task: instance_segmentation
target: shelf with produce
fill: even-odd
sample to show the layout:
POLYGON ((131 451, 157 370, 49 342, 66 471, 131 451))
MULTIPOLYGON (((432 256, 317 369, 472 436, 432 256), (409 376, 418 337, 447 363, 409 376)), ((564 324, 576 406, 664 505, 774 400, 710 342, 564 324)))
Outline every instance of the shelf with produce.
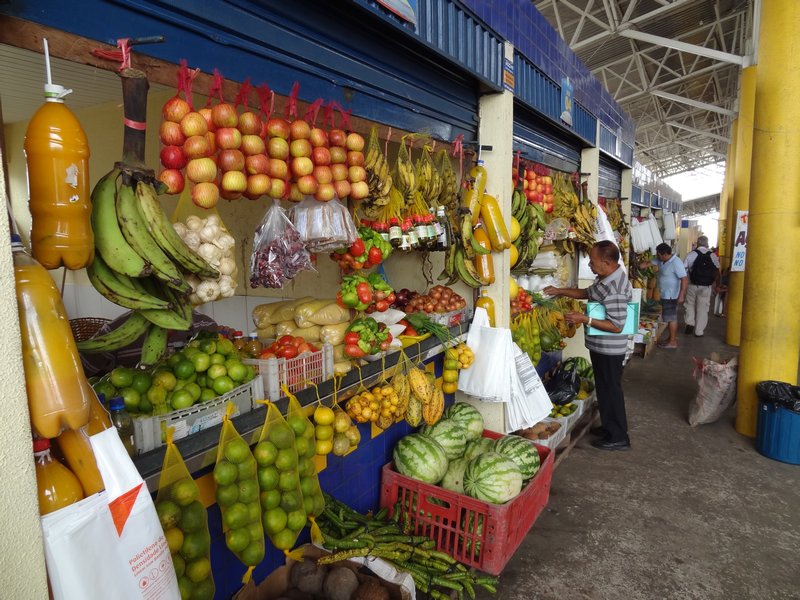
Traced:
MULTIPOLYGON (((215 463, 217 448, 221 426, 217 425, 176 442, 190 472, 194 473, 215 463)), ((340 403, 355 394, 362 384, 369 387, 380 380, 382 376, 391 376, 401 356, 398 351, 386 355, 385 360, 369 363, 344 375, 338 388, 337 398, 340 403)), ((155 491, 163 460, 165 448, 160 448, 134 458, 134 463, 151 491, 155 491)), ((444 352, 444 347, 434 336, 409 346, 404 349, 406 355, 412 362, 424 362, 444 352)), ((263 426, 266 408, 259 406, 253 410, 231 420, 244 439, 248 439, 263 426)), ((329 405, 333 402, 334 380, 329 380, 318 385, 319 396, 324 404, 329 405)), ((295 393, 302 406, 307 406, 317 402, 317 391, 312 387, 295 393)), ((454 343, 464 340, 468 329, 468 322, 450 329, 454 343)), ((280 412, 285 414, 288 407, 288 399, 284 397, 274 402, 280 412)))

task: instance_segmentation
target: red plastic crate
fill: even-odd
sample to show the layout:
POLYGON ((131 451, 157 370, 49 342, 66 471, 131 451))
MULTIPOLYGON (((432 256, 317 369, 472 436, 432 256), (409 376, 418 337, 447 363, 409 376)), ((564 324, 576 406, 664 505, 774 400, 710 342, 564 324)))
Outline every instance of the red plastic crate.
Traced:
MULTIPOLYGON (((394 470, 393 462, 386 465, 382 469, 381 505, 392 514, 398 501, 404 510, 401 520, 409 521, 416 535, 423 535, 436 540, 438 550, 446 552, 464 564, 493 575, 500 573, 547 504, 554 465, 554 454, 552 449, 534 444, 540 456, 541 466, 538 472, 526 485, 517 497, 502 505, 485 502, 407 477, 394 470)), ((485 430, 482 436, 494 439, 502 437, 499 433, 485 430)))

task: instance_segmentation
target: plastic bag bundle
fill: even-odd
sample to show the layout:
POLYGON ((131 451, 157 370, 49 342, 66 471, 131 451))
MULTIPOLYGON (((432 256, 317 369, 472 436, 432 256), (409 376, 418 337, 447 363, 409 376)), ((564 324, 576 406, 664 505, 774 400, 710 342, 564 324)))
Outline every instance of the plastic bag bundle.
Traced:
POLYGON ((259 485, 256 461, 247 443, 238 433, 229 418, 236 406, 229 402, 223 421, 214 474, 216 485, 216 499, 221 511, 223 527, 227 547, 249 568, 243 579, 244 584, 250 579, 253 568, 263 560, 265 553, 264 534, 261 523, 261 512, 259 504, 259 485))
POLYGON ((199 488, 191 476, 173 439, 174 428, 169 428, 167 432, 167 447, 159 480, 159 484, 155 507, 169 547, 182 598, 199 598, 211 600, 214 596, 215 590, 210 559, 210 538, 206 508, 199 499, 199 488))
POLYGON ((288 320, 293 318, 295 307, 308 302, 315 298, 307 296, 299 299, 286 300, 262 304, 255 307, 252 314, 254 325, 258 328, 265 328, 270 325, 275 325, 280 322, 288 320))
POLYGON ((251 287, 282 288, 285 283, 304 270, 314 270, 309 252, 304 245, 300 234, 276 200, 268 210, 261 224, 255 233, 253 253, 251 257, 251 287))
POLYGON ((291 208, 291 219, 309 252, 330 252, 345 246, 350 247, 358 237, 357 229, 347 209, 338 200, 334 199, 329 202, 319 202, 310 197, 306 197, 303 201, 291 208))
POLYGON ((697 394, 690 403, 689 408, 688 421, 691 426, 713 423, 735 402, 737 381, 738 357, 734 357, 728 361, 722 360, 716 353, 712 353, 711 357, 701 360, 694 358, 695 366, 695 375, 699 380, 699 386, 697 394))
POLYGON ((267 412, 265 422, 254 450, 257 467, 257 477, 260 490, 260 506, 262 513, 263 530, 276 548, 287 553, 294 545, 307 520, 303 497, 300 485, 299 464, 295 433, 273 403, 267 402, 267 412))

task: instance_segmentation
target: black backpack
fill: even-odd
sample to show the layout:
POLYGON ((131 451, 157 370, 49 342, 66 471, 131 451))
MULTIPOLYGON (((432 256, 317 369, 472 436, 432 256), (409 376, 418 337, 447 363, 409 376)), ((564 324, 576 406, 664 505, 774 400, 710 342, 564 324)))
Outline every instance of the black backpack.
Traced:
POLYGON ((692 284, 700 286, 707 286, 715 282, 718 268, 714 265, 712 258, 712 253, 709 251, 703 254, 696 250, 697 256, 690 270, 689 278, 692 284))

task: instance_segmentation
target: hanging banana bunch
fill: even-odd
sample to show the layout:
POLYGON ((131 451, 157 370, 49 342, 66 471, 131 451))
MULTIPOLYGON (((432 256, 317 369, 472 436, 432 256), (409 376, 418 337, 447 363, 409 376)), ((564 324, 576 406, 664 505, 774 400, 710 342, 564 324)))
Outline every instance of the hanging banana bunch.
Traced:
POLYGON ((386 158, 380 147, 377 127, 373 127, 371 130, 366 153, 364 167, 367 173, 367 181, 369 189, 369 197, 362 204, 362 208, 367 218, 376 218, 376 212, 390 202, 390 191, 392 187, 392 178, 386 158))
POLYGON ((403 196, 407 206, 412 206, 415 202, 415 198, 414 194, 417 190, 417 180, 414 167, 411 161, 406 141, 409 136, 407 135, 401 138, 400 145, 394 171, 392 176, 394 184, 403 196))

